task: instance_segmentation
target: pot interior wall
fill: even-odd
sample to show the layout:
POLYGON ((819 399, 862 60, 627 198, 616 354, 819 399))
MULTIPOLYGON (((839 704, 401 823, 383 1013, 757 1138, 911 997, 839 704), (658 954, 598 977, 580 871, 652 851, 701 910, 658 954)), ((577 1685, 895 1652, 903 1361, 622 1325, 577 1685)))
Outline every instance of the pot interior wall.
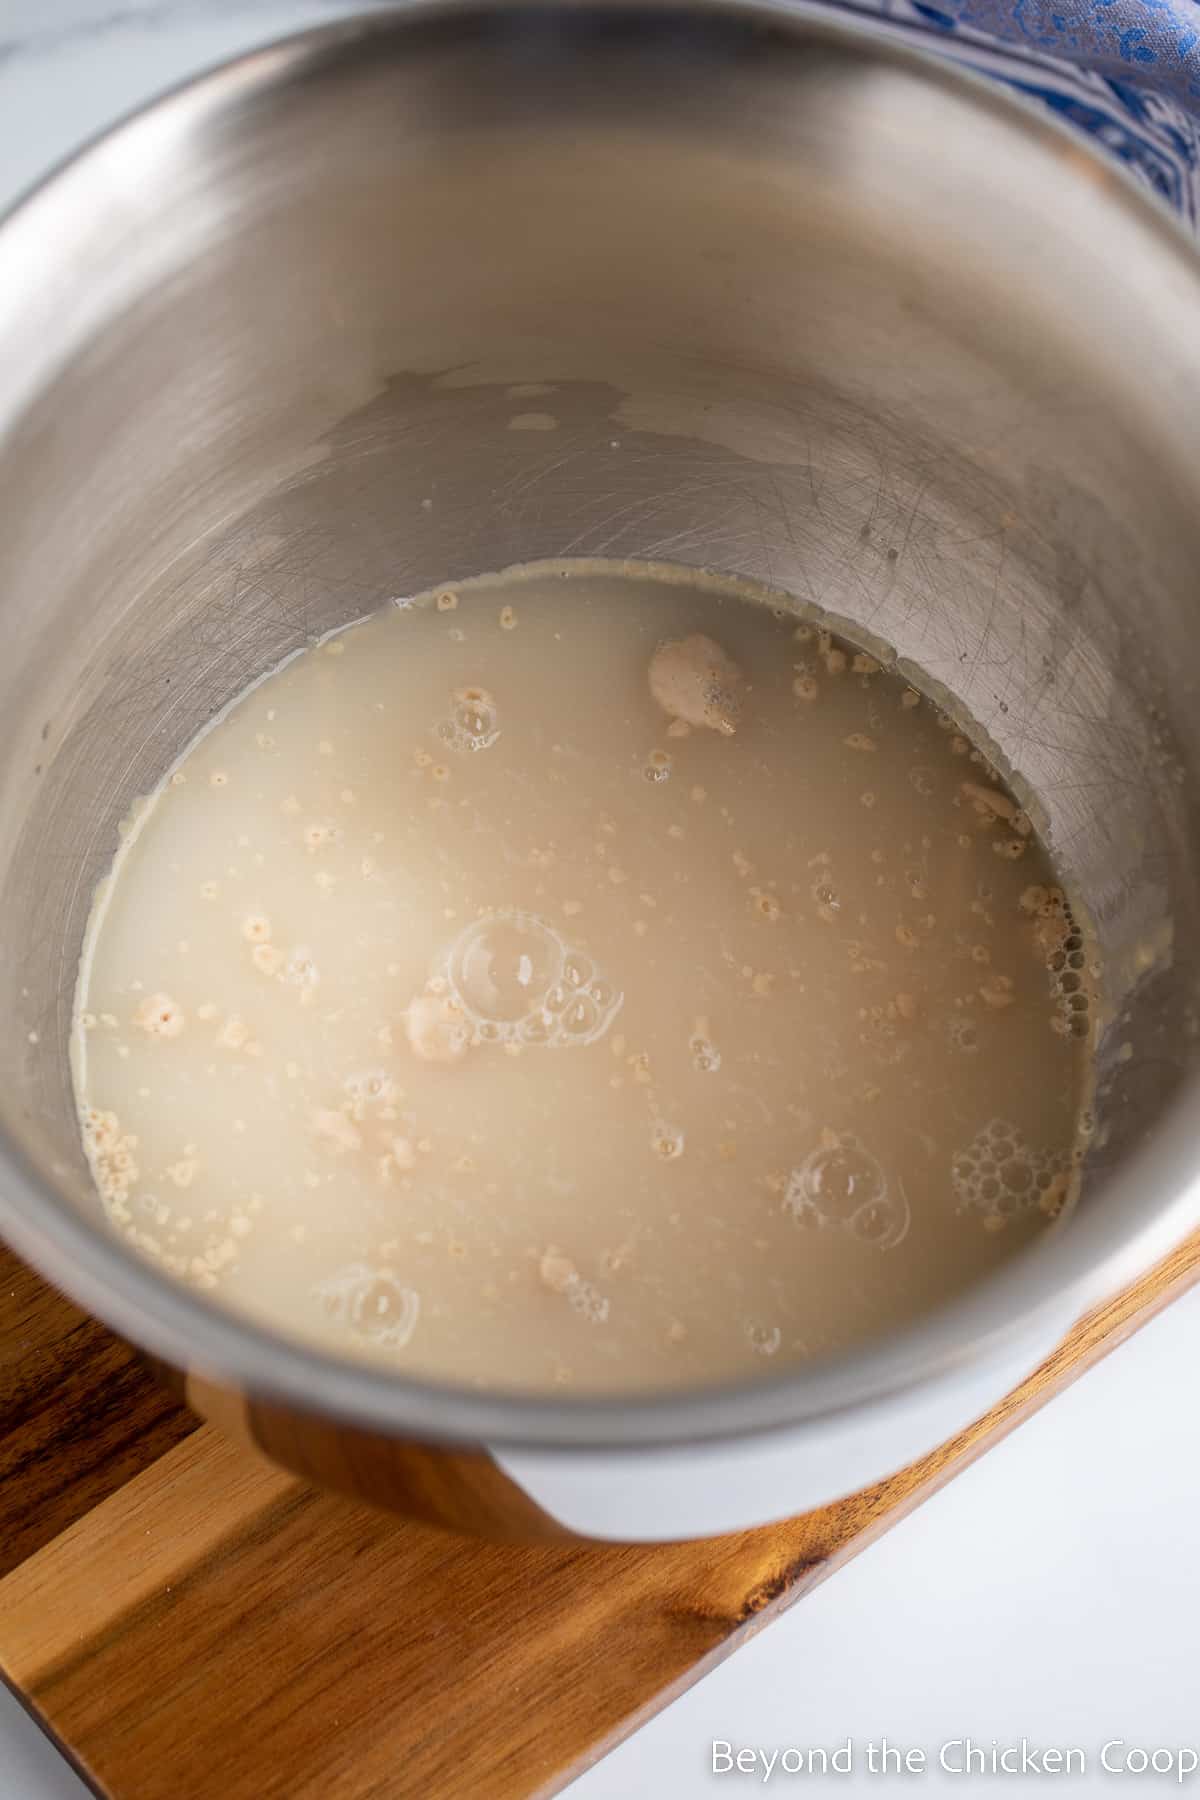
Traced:
POLYGON ((524 560, 596 556, 661 560, 743 574, 829 611, 955 697, 1022 785, 1095 923, 1115 1007, 1101 1049, 1103 1141, 1093 1154, 1085 1192, 1174 1106, 1193 1060, 1200 709, 1195 706, 1195 570, 1200 562, 1200 459, 1186 451, 1200 408, 1196 273, 1170 238, 1057 141, 924 74, 834 42, 714 13, 701 22, 576 12, 385 23, 236 71, 117 134, 10 226, 0 253, 0 326, 14 354, 0 381, 0 918, 0 1122, 64 1191, 85 1197, 65 1052, 77 953, 93 887, 114 851, 119 821, 213 713, 290 652, 397 595, 524 560), (553 430, 512 430, 513 415, 545 410, 553 430))

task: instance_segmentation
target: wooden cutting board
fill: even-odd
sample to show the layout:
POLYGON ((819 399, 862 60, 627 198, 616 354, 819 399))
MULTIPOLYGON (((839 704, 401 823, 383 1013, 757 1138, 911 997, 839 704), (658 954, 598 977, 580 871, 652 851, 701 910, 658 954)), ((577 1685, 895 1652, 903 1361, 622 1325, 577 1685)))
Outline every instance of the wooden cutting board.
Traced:
POLYGON ((978 1423, 900 1475, 843 1501, 776 1526, 698 1544, 627 1549, 492 1546, 425 1530, 314 1491, 226 1442, 166 1399, 127 1348, 0 1250, 0 1672, 99 1794, 117 1800, 519 1800, 555 1793, 707 1669, 885 1530, 1200 1277, 1200 1234, 1079 1326, 1029 1380, 978 1423))

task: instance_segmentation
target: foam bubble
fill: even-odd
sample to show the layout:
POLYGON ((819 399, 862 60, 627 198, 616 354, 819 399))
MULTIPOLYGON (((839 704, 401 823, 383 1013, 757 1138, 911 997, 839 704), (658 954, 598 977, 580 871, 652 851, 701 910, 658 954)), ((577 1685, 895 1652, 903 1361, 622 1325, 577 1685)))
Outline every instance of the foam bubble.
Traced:
POLYGON ((358 1336, 375 1345, 391 1349, 402 1349, 410 1340, 418 1322, 420 1310, 419 1296, 415 1291, 402 1285, 392 1270, 353 1262, 314 1285, 313 1292, 328 1316, 358 1336))
POLYGON ((834 923, 841 909, 841 899, 828 874, 823 874, 814 881, 810 890, 818 914, 825 922, 834 923))
POLYGON ((684 1153, 685 1139, 683 1131, 661 1120, 656 1120, 652 1127, 651 1134, 651 1146, 655 1154, 663 1161, 677 1160, 684 1153))
POLYGON ((372 1106, 383 1107, 391 1103, 395 1097, 395 1085, 387 1071, 380 1067, 353 1073, 345 1078, 343 1085, 345 1092, 350 1096, 354 1116, 361 1119, 372 1106))
POLYGON ((486 1019, 500 1025, 516 1023, 544 1005, 549 991, 561 976, 566 952, 563 942, 550 927, 530 913, 512 912, 477 921, 462 934, 451 951, 447 970, 452 992, 464 1010, 476 1020, 486 1019))
POLYGON ((531 913, 507 910, 472 923, 452 945, 445 963, 445 981, 450 995, 470 1024, 473 1042, 538 1045, 554 1048, 592 1044, 608 1029, 624 998, 588 955, 569 946, 551 926, 531 913))
POLYGON ((455 690, 451 715, 436 728, 439 738, 450 748, 462 753, 483 751, 493 745, 500 735, 496 704, 486 689, 474 685, 455 690))
POLYGON ((594 963, 587 955, 569 948, 564 955, 562 970, 563 981, 567 990, 577 990, 587 988, 596 978, 596 971, 594 963))
POLYGON ((589 994, 581 993, 573 996, 559 1017, 557 1038, 565 1042, 569 1040, 587 1042, 592 1042, 601 1026, 601 1011, 589 994))
POLYGON ((803 1227, 838 1228, 883 1251, 896 1246, 907 1233, 911 1221, 910 1208, 901 1186, 891 1193, 883 1169, 871 1152, 851 1133, 827 1134, 826 1140, 790 1172, 783 1207, 803 1227))
POLYGON ((779 1350, 782 1339, 781 1332, 778 1326, 768 1326, 760 1323, 748 1322, 745 1327, 745 1336, 752 1351, 757 1355, 763 1357, 771 1357, 779 1350))

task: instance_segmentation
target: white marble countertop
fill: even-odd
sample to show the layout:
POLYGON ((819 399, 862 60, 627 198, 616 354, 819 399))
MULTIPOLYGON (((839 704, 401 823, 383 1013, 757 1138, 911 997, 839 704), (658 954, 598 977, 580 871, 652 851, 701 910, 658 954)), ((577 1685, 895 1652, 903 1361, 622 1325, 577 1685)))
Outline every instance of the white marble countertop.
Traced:
MULTIPOLYGON (((766 1791, 982 1788, 1016 1796, 1053 1783, 1122 1795, 1173 1791, 1180 1765, 1161 1775, 1104 1771, 1101 1747, 1120 1740, 1105 1760, 1124 1765, 1130 1748, 1200 1751, 1195 1672, 1200 1663, 1200 1421, 1189 1402, 1191 1373, 1200 1365, 1200 1293, 1182 1301, 576 1783, 572 1800, 684 1800, 715 1792, 758 1792, 764 1772, 712 1774, 712 1740, 767 1752, 851 1743, 856 1764, 850 1775, 799 1776, 777 1761, 766 1791), (960 1775, 939 1769, 939 1750, 969 1736, 979 1745, 1080 1747, 1087 1773, 960 1775), (927 1753, 925 1773, 871 1774, 866 1745, 882 1739, 927 1753)), ((239 50, 347 9, 333 0, 0 0, 0 206, 5 205, 78 144, 152 94, 239 50)), ((0 1800, 81 1800, 85 1789, 6 1693, 0 1689, 0 1800)), ((1181 1785, 1200 1794, 1200 1770, 1181 1785)))

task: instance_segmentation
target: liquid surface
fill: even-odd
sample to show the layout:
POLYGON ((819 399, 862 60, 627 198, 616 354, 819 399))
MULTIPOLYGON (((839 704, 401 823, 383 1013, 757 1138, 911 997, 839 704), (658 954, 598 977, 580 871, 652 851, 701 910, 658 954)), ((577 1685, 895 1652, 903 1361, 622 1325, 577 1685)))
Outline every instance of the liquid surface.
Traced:
POLYGON ((632 1390, 734 1378, 843 1348, 911 1318, 1009 1257, 1069 1204, 1087 1079, 1090 955, 1042 846, 982 753, 929 698, 813 621, 682 575, 567 565, 481 580, 391 609, 302 654, 249 693, 189 750, 160 793, 136 809, 112 875, 98 893, 80 980, 74 1054, 86 1146, 111 1225, 172 1274, 296 1337, 416 1373, 506 1389, 632 1390))

